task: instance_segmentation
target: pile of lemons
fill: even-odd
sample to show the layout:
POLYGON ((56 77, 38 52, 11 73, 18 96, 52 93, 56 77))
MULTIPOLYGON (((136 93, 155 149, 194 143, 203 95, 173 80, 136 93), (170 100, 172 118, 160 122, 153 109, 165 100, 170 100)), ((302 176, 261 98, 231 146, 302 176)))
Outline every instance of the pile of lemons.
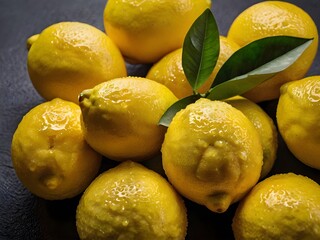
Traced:
POLYGON ((105 6, 104 17, 105 33, 88 24, 77 22, 61 22, 52 25, 27 40, 28 54, 27 65, 30 78, 36 90, 46 101, 30 110, 23 118, 15 131, 12 141, 12 159, 14 168, 21 182, 34 194, 44 199, 53 200, 69 198, 82 194, 76 213, 76 224, 80 239, 185 239, 188 227, 187 212, 183 198, 205 206, 213 212, 224 213, 232 203, 239 202, 232 226, 236 239, 280 239, 283 235, 290 239, 320 239, 320 186, 309 178, 291 173, 268 176, 277 157, 278 130, 291 151, 299 160, 313 168, 320 169, 319 155, 320 123, 320 76, 304 77, 314 60, 318 46, 318 29, 309 15, 297 6, 286 2, 272 1, 261 2, 248 8, 235 19, 227 36, 220 36, 220 55, 216 66, 207 82, 200 91, 206 92, 211 85, 217 72, 228 58, 241 47, 257 39, 269 36, 285 35, 315 39, 299 59, 289 68, 245 94, 221 101, 214 101, 202 98, 178 112, 167 128, 158 124, 161 117, 169 107, 180 99, 193 93, 183 71, 182 62, 182 48, 184 37, 192 24, 211 4, 211 0, 154 0, 150 1, 128 0, 109 0, 105 6), (145 77, 127 76, 126 62, 154 64, 145 77), (279 98, 276 125, 257 102, 279 98), (161 154, 165 177, 139 163, 161 154), (101 161, 118 161, 117 166, 100 174, 101 161))

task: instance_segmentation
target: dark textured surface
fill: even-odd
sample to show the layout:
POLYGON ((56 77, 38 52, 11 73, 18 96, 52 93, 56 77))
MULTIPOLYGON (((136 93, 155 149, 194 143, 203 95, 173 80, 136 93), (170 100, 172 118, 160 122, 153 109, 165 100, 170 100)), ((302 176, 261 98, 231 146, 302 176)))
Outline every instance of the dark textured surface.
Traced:
MULTIPOLYGON (((61 21, 82 21, 103 30, 102 14, 106 1, 102 0, 6 0, 0 0, 0 127, 0 240, 14 239, 31 240, 39 239, 52 240, 78 239, 75 226, 74 216, 79 197, 62 201, 45 201, 34 196, 25 189, 18 180, 12 167, 10 152, 11 138, 20 120, 25 113, 43 100, 34 90, 28 76, 26 65, 27 52, 25 44, 28 37, 39 32, 49 25, 61 21)), ((230 225, 236 204, 232 206, 228 212, 220 215, 209 212, 206 208, 186 201, 189 218, 188 239, 233 239, 230 225)), ((225 34, 235 16, 245 8, 259 1, 248 0, 244 1, 224 0, 215 0, 212 8, 222 34, 225 34)), ((271 174, 290 171, 306 175, 320 183, 320 172, 305 166, 296 160, 290 153, 280 138, 279 155, 271 174)), ((314 19, 320 27, 319 0, 291 1, 306 10, 314 19)), ((128 65, 130 75, 143 75, 147 72, 145 66, 134 66, 128 65)), ((276 101, 261 104, 273 118, 274 117, 276 101)), ((308 75, 319 75, 320 59, 319 54, 308 75)), ((159 164, 149 162, 152 167, 160 168, 159 164)))

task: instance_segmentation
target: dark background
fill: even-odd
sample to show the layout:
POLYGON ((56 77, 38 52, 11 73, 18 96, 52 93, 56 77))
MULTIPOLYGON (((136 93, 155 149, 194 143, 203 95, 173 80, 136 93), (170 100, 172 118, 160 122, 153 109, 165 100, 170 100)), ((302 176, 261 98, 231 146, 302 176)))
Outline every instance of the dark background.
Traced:
MULTIPOLYGON (((45 201, 34 196, 26 190, 18 180, 12 167, 10 152, 11 139, 14 132, 23 115, 43 100, 35 91, 29 79, 26 67, 27 52, 26 47, 26 41, 29 36, 38 33, 51 24, 62 21, 78 21, 87 23, 103 30, 103 11, 107 0, 0 0, 0 134, 0 240, 14 239, 33 240, 40 239, 51 240, 78 239, 74 220, 75 210, 80 196, 68 200, 58 201, 45 201)), ((236 205, 235 203, 225 214, 216 214, 212 213, 204 207, 194 204, 186 200, 186 204, 188 208, 189 223, 187 239, 233 239, 230 224, 236 205)), ((212 9, 222 35, 226 34, 229 27, 236 15, 249 6, 260 1, 248 0, 212 0, 212 9)), ((290 171, 306 175, 320 183, 320 172, 303 165, 293 157, 279 136, 279 155, 271 174, 290 171)), ((318 26, 320 26, 319 0, 296 0, 291 2, 301 7, 310 14, 318 26)), ((135 66, 128 65, 130 75, 138 75, 143 76, 146 72, 148 67, 139 65, 135 66)), ((277 101, 269 101, 261 104, 268 113, 274 118, 277 101)), ((319 75, 320 58, 318 53, 316 60, 307 75, 319 75)), ((159 169, 160 165, 152 161, 146 164, 159 169)))

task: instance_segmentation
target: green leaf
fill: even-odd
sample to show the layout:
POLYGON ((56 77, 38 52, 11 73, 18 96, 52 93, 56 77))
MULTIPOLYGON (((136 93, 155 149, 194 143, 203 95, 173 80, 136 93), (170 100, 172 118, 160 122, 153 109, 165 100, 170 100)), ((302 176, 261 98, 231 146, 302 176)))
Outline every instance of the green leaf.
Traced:
POLYGON ((183 109, 188 105, 195 102, 196 101, 202 97, 201 95, 197 94, 198 95, 193 95, 183 98, 179 100, 169 107, 165 113, 162 116, 158 123, 158 124, 163 126, 168 127, 176 113, 183 109))
POLYGON ((311 43, 312 39, 299 38, 286 36, 277 36, 273 37, 268 37, 253 42, 240 49, 231 56, 221 68, 214 81, 209 92, 208 98, 214 100, 219 100, 242 94, 253 88, 264 81, 274 76, 275 74, 284 70, 296 61, 299 56, 306 50, 311 43))
POLYGON ((182 58, 182 65, 185 75, 194 91, 200 88, 203 84, 209 77, 213 70, 218 58, 219 54, 220 46, 219 37, 219 33, 217 25, 213 15, 210 9, 206 9, 196 20, 191 27, 188 32, 184 40, 182 58))

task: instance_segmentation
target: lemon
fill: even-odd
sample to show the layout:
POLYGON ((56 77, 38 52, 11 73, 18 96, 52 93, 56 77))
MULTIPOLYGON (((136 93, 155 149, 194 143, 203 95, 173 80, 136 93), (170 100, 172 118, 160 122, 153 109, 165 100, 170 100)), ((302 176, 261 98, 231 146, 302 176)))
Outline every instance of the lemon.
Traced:
POLYGON ((276 127, 272 119, 260 106, 253 102, 245 98, 238 96, 236 96, 225 101, 242 112, 247 118, 251 121, 258 132, 262 144, 263 152, 263 164, 260 178, 265 178, 271 170, 277 157, 278 139, 277 140, 278 135, 276 127))
POLYGON ((83 123, 85 134, 85 138, 92 148, 108 158, 119 161, 128 160, 144 160, 160 152, 166 128, 157 124, 163 114, 177 99, 171 91, 163 85, 154 81, 145 78, 131 77, 114 79, 98 85, 91 89, 86 90, 81 93, 80 101, 80 105, 83 115, 83 123))
POLYGON ((233 22, 229 30, 227 38, 229 38, 241 46, 241 47, 255 40, 271 36, 283 35, 306 38, 314 38, 313 42, 299 58, 289 67, 272 78, 244 94, 244 96, 253 101, 258 102, 278 98, 280 94, 280 86, 286 82, 303 78, 309 69, 315 57, 318 47, 318 32, 317 27, 310 15, 302 9, 295 5, 284 1, 264 1, 251 6, 242 12, 233 22))
POLYGON ((212 211, 220 213, 226 211, 230 204, 240 200, 257 182, 260 176, 262 164, 262 147, 258 133, 252 124, 245 115, 235 108, 225 102, 217 101, 213 101, 202 98, 177 113, 170 124, 167 131, 162 147, 162 157, 163 167, 169 180, 178 191, 184 196, 192 201, 205 206, 212 211))
POLYGON ((12 143, 12 157, 13 165, 17 175, 26 188, 36 195, 42 198, 52 200, 70 198, 82 193, 97 174, 100 166, 101 156, 89 147, 85 141, 80 121, 81 110, 77 104, 59 99, 52 100, 38 105, 29 111, 23 118, 19 124, 13 136, 12 143))
MULTIPOLYGON (((168 54, 151 67, 146 76, 148 78, 163 84, 167 86, 178 98, 181 98, 189 96, 193 94, 193 90, 188 81, 183 70, 182 63, 182 48, 180 48, 168 54)), ((215 67, 209 78, 199 90, 200 93, 205 93, 209 90, 214 79, 218 72, 222 66, 234 52, 238 50, 239 46, 230 40, 223 36, 220 36, 220 51, 218 59, 215 67)))
POLYGON ((185 239, 187 226, 186 208, 182 199, 168 182, 161 176, 155 172, 137 163, 130 161, 126 161, 111 169, 103 173, 92 182, 81 198, 76 213, 76 224, 80 239, 93 239, 97 240, 101 239, 115 239, 124 240, 137 239, 141 240, 160 239, 164 239, 181 240, 185 239))
POLYGON ((94 27, 85 23, 75 22, 59 22, 46 28, 39 34, 30 37, 27 42, 29 49, 27 63, 29 76, 35 88, 41 96, 47 100, 58 98, 71 101, 78 103, 78 96, 82 90, 92 87, 102 82, 118 77, 123 77, 127 75, 127 72, 124 60, 118 48, 106 34, 94 27))
POLYGON ((150 68, 146 76, 146 78, 153 80, 162 84, 168 87, 175 95, 179 99, 193 94, 193 91, 184 73, 182 66, 182 48, 173 51, 166 55, 162 58, 150 68))
POLYGON ((303 79, 284 84, 281 88, 281 93, 278 104, 276 116, 278 125, 279 131, 289 149, 295 156, 298 159, 305 164, 316 169, 320 169, 320 121, 320 76, 311 76, 303 79))
POLYGON ((129 62, 140 63, 150 63, 158 61, 162 57, 172 51, 181 47, 187 32, 193 23, 206 9, 211 7, 211 0, 151 0, 147 1, 143 0, 109 0, 106 5, 104 11, 104 23, 105 31, 116 44, 129 62))
POLYGON ((232 227, 234 234, 236 240, 257 240, 255 239, 266 240, 284 239, 291 240, 303 239, 307 240, 320 239, 320 186, 312 180, 304 176, 291 173, 273 175, 257 184, 240 203, 237 209, 233 220, 232 227))

